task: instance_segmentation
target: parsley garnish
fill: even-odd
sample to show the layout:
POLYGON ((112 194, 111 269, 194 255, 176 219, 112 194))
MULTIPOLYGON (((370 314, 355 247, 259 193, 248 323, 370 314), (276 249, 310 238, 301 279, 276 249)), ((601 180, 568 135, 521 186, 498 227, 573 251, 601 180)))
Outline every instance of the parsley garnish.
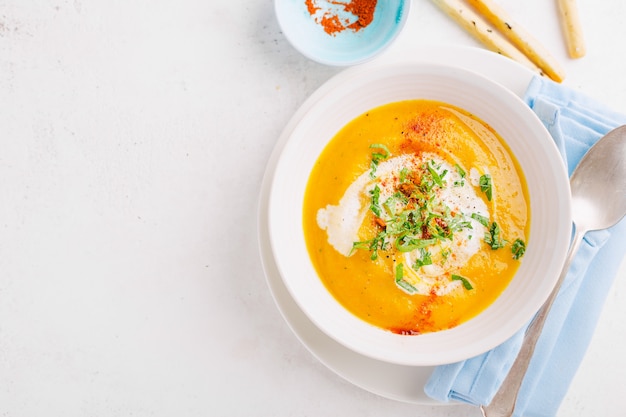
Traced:
POLYGON ((420 253, 420 258, 416 259, 415 263, 414 264, 414 269, 418 269, 424 266, 430 265, 432 264, 432 260, 430 252, 425 248, 421 248, 419 249, 420 253))
POLYGON ((465 185, 465 181, 466 173, 460 165, 456 164, 455 163, 455 168, 457 172, 461 179, 459 180, 454 181, 453 185, 456 187, 462 187, 465 185))
POLYGON ((526 246, 524 241, 520 239, 516 239, 513 243, 511 247, 511 250, 513 255, 513 259, 517 260, 519 259, 525 254, 526 246))
POLYGON ((395 274, 395 278, 396 282, 403 280, 403 265, 404 264, 400 263, 396 266, 395 274))
POLYGON ((484 192, 489 202, 490 201, 492 200, 492 179, 490 175, 489 174, 485 174, 480 177, 479 181, 479 185, 482 192, 484 192))
POLYGON ((484 239, 486 243, 490 246, 492 250, 500 249, 506 245, 507 241, 500 237, 500 229, 499 225, 494 221, 489 228, 488 232, 485 233, 485 237, 484 239))
POLYGON ((387 244, 384 233, 379 233, 372 239, 365 241, 353 242, 352 252, 359 249, 365 249, 371 252, 370 258, 373 262, 378 259, 378 250, 385 250, 387 244))
POLYGON ((371 156, 370 171, 370 176, 372 179, 375 178, 376 171, 380 161, 387 159, 391 154, 391 153, 385 144, 373 144, 369 147, 378 151, 373 151, 371 156))
POLYGON ((400 170, 399 182, 402 183, 406 182, 411 172, 408 168, 404 167, 400 170))
MULTIPOLYGON (((499 225, 488 217, 478 213, 465 214, 446 205, 445 200, 438 197, 441 193, 441 189, 447 186, 446 177, 448 170, 434 160, 422 163, 417 169, 411 170, 405 167, 400 169, 396 178, 394 193, 382 201, 382 181, 376 179, 376 171, 380 163, 391 156, 389 149, 383 144, 371 144, 370 178, 376 183, 369 191, 370 204, 369 209, 373 216, 374 236, 368 240, 353 242, 352 250, 369 250, 371 261, 377 261, 380 251, 392 250, 402 253, 420 251, 412 255, 414 262, 409 267, 414 270, 433 264, 433 257, 438 262, 447 263, 452 255, 452 249, 444 241, 452 241, 455 233, 473 229, 473 219, 486 228, 484 240, 491 249, 495 250, 506 246, 508 242, 502 238, 499 225), (437 253, 431 253, 428 249, 432 250, 441 244, 441 250, 437 253)), ((418 292, 417 288, 404 279, 404 264, 398 263, 395 268, 395 283, 410 295, 418 292)), ((492 176, 485 174, 480 177, 479 183, 480 189, 489 201, 493 198, 492 176)), ((517 238, 510 247, 514 258, 519 260, 525 253, 525 242, 517 238)), ((464 186, 467 173, 457 163, 454 167, 458 176, 452 175, 455 180, 453 186, 464 186)), ((465 289, 472 290, 473 286, 468 279, 459 275, 451 274, 451 280, 460 281, 465 289)), ((474 234, 468 234, 468 240, 474 234)))
POLYGON ((488 217, 483 216, 477 213, 472 213, 471 216, 471 218, 477 221, 482 225, 486 227, 489 227, 489 221, 488 217))
POLYGON ((473 287, 467 278, 457 275, 453 274, 452 273, 451 278, 453 281, 457 280, 461 281, 463 285, 466 290, 471 290, 474 288, 473 287))
POLYGON ((381 217, 381 208, 379 204, 380 193, 380 189, 378 185, 374 185, 376 186, 369 192, 371 197, 370 209, 377 217, 381 217))
MULTIPOLYGON (((395 193, 383 202, 380 201, 381 190, 377 183, 369 192, 370 198, 370 211, 376 216, 375 220, 379 227, 377 234, 370 240, 353 243, 353 250, 360 249, 367 249, 372 252, 371 259, 376 260, 378 256, 378 250, 384 250, 389 242, 393 242, 396 250, 400 252, 409 252, 434 245, 443 240, 451 240, 454 233, 466 229, 471 229, 472 225, 468 218, 462 213, 453 213, 449 207, 436 200, 436 189, 445 186, 444 177, 448 174, 447 170, 441 170, 441 166, 431 160, 422 164, 420 176, 407 169, 400 170, 399 180, 400 185, 395 193), (385 215, 383 221, 383 209, 385 215)), ((388 154, 384 153, 374 153, 372 161, 376 164, 388 154)), ((371 145, 372 148, 380 145, 371 145)))
POLYGON ((436 168, 440 168, 434 164, 436 163, 432 160, 427 164, 427 168, 430 174, 433 181, 437 186, 442 187, 444 186, 443 179, 447 173, 447 170, 444 170, 441 174, 437 172, 436 168))
POLYGON ((396 284, 410 294, 414 294, 418 292, 417 288, 412 285, 404 280, 403 268, 404 264, 400 263, 396 265, 395 276, 395 280, 396 284))
POLYGON ((455 163, 455 168, 457 171, 459 175, 462 179, 464 179, 466 175, 466 173, 460 165, 456 164, 455 163))

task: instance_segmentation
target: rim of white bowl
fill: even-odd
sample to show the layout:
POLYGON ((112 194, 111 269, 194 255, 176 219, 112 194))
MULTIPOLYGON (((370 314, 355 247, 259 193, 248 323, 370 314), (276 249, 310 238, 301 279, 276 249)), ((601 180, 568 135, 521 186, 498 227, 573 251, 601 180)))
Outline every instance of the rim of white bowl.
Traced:
POLYGON ((551 136, 530 108, 518 97, 504 87, 472 71, 438 64, 402 63, 373 68, 351 68, 336 76, 346 81, 325 95, 302 118, 291 134, 279 156, 270 189, 268 207, 268 224, 271 248, 281 277, 294 300, 312 322, 326 334, 351 350, 372 358, 392 363, 416 366, 431 366, 459 361, 483 353, 504 342, 529 321, 547 298, 557 279, 569 244, 571 225, 569 182, 566 170, 551 136), (531 228, 527 250, 516 276, 496 301, 476 317, 452 329, 416 336, 399 335, 368 324, 350 313, 330 294, 317 275, 309 257, 302 231, 303 198, 310 171, 322 150, 341 127, 365 111, 389 102, 421 98, 441 101, 463 108, 486 122, 503 137, 524 171, 530 195, 531 228), (515 129, 516 122, 525 129, 515 129))

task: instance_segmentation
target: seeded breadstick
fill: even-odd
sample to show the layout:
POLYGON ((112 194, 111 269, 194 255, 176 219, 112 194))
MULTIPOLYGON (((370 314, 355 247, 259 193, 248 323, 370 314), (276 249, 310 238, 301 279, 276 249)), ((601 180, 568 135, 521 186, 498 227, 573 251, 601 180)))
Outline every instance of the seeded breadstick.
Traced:
POLYGON ((564 71, 559 64, 543 46, 519 24, 514 22, 505 10, 500 6, 491 0, 466 0, 480 14, 506 37, 512 43, 540 68, 541 68, 546 75, 557 82, 562 82, 565 76, 564 71))
POLYGON ((500 33, 473 10, 460 0, 433 0, 435 4, 451 17, 467 31, 481 42, 488 48, 493 51, 508 57, 518 62, 532 70, 538 73, 543 74, 542 70, 520 51, 514 46, 500 33))
POLYGON ((560 18, 569 54, 571 58, 579 58, 584 56, 586 52, 586 48, 584 40, 577 6, 575 0, 558 0, 560 18))

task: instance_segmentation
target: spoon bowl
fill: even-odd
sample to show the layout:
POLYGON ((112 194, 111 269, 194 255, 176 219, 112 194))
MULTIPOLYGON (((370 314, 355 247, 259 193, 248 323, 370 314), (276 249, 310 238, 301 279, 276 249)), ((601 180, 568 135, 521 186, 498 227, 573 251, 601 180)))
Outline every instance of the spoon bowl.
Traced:
POLYGON ((626 159, 626 126, 622 126, 611 131, 593 146, 581 160, 570 179, 572 198, 573 220, 577 228, 589 231, 609 228, 615 224, 623 217, 626 210, 626 159))

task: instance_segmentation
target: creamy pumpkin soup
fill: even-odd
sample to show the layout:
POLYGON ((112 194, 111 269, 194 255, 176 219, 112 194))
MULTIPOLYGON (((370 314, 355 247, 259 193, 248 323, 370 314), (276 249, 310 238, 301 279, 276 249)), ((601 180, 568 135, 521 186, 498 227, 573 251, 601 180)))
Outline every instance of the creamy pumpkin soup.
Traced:
POLYGON ((451 328, 474 317, 495 300, 513 278, 525 251, 529 227, 529 200, 522 172, 503 140, 485 123, 463 110, 444 103, 425 100, 410 100, 387 104, 369 111, 350 122, 328 143, 312 170, 305 194, 303 224, 308 251, 318 275, 333 296, 350 312, 373 325, 401 334, 419 334, 451 328))

